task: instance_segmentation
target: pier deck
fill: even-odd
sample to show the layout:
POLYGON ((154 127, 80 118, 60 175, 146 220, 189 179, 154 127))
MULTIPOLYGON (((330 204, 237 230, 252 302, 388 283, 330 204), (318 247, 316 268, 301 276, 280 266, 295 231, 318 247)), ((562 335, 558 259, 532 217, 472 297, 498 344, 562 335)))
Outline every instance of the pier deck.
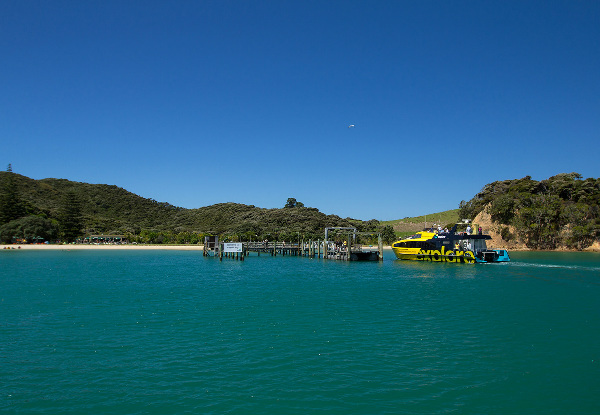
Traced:
POLYGON ((218 256, 222 261, 223 257, 241 260, 253 253, 259 255, 264 254, 274 256, 279 255, 302 256, 306 257, 350 261, 383 261, 383 247, 381 235, 377 233, 378 247, 372 245, 366 246, 356 243, 357 235, 361 234, 374 236, 374 233, 358 233, 356 228, 340 227, 325 228, 325 240, 310 240, 297 243, 281 241, 255 241, 231 243, 220 242, 218 236, 209 236, 205 237, 203 256, 218 256), (328 239, 333 234, 337 235, 332 239, 328 239))
POLYGON ((319 240, 315 241, 304 241, 300 243, 278 242, 243 242, 236 244, 237 248, 235 252, 229 251, 228 253, 223 243, 207 246, 203 252, 203 256, 216 256, 221 259, 228 258, 243 260, 252 254, 257 256, 264 255, 268 255, 275 256, 280 255, 297 256, 335 260, 350 261, 378 261, 383 259, 383 250, 380 243, 378 247, 355 244, 349 244, 322 241, 319 240))

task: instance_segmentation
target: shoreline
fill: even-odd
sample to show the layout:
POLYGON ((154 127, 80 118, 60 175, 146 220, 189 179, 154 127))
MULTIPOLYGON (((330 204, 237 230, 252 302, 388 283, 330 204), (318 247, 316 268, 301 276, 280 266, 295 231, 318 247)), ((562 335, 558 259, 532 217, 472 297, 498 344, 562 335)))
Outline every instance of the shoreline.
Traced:
MULTIPOLYGON (((169 250, 192 251, 203 251, 204 245, 153 245, 135 244, 114 245, 108 244, 104 245, 82 244, 0 244, 0 250, 19 250, 23 249, 32 250, 119 250, 169 250)), ((600 247, 596 244, 583 250, 569 249, 543 250, 535 250, 524 248, 514 248, 510 249, 502 247, 498 249, 505 249, 511 252, 583 252, 600 253, 600 247)), ((391 250, 391 246, 386 245, 382 248, 391 250)))
POLYGON ((118 245, 112 245, 108 244, 104 245, 72 244, 0 244, 0 250, 6 249, 11 250, 27 249, 28 250, 172 250, 195 251, 203 251, 203 245, 141 245, 143 244, 135 245, 130 244, 118 245))

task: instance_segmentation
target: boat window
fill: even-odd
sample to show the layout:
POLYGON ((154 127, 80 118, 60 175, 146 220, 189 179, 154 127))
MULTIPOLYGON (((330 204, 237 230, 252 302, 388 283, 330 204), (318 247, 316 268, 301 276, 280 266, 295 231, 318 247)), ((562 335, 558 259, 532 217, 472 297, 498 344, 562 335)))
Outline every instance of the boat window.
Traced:
POLYGON ((474 251, 479 251, 488 249, 487 248, 486 243, 484 239, 475 239, 477 240, 473 240, 473 243, 474 251))
POLYGON ((418 248, 428 250, 435 249, 435 244, 427 241, 411 241, 406 243, 409 248, 418 248))
POLYGON ((462 239, 455 241, 455 249, 459 249, 464 251, 468 250, 476 252, 488 249, 487 248, 485 239, 462 239))
POLYGON ((461 239, 461 240, 454 241, 457 246, 454 247, 462 251, 473 250, 473 247, 472 240, 465 239, 461 239))

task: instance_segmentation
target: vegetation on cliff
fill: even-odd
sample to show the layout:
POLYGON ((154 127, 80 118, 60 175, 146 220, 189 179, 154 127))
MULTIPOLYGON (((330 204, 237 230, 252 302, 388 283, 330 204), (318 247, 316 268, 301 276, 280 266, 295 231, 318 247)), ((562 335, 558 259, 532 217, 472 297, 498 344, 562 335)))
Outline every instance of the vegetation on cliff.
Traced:
POLYGON ((600 238, 600 179, 589 178, 583 179, 579 173, 563 173, 541 181, 532 180, 529 175, 521 179, 498 181, 488 184, 469 202, 461 201, 459 214, 460 218, 473 218, 485 209, 500 231, 502 238, 506 241, 518 239, 531 249, 555 249, 559 248, 584 249, 600 238))

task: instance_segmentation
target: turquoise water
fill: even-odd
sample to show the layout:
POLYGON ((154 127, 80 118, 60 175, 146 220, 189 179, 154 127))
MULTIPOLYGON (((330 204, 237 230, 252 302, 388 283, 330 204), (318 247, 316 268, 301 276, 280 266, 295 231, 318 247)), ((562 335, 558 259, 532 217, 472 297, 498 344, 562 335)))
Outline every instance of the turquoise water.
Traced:
POLYGON ((292 257, 251 256, 243 262, 202 257, 199 251, 31 251, 0 251, 0 414, 489 414, 600 414, 600 255, 585 253, 512 253, 512 263, 467 265, 394 261, 390 250, 382 263, 351 263, 292 257))

